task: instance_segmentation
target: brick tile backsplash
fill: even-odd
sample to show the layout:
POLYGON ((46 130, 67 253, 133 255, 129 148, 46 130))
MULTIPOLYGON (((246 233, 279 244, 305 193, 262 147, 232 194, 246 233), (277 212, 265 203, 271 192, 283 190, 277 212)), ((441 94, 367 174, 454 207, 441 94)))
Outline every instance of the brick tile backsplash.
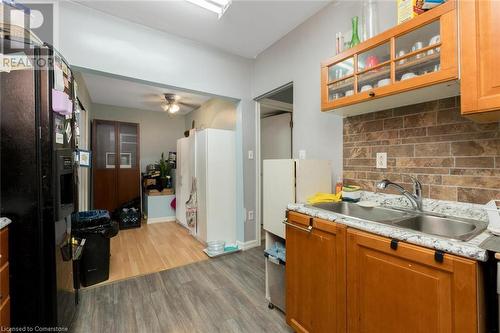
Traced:
MULTIPOLYGON (((375 183, 384 178, 400 183, 406 188, 411 189, 411 183, 406 175, 416 176, 424 186, 424 196, 437 199, 484 204, 492 199, 500 199, 500 123, 481 124, 475 123, 460 115, 459 96, 445 99, 396 108, 347 118, 344 119, 344 184, 357 184, 370 191, 376 191, 375 183), (375 157, 378 152, 386 152, 388 157, 388 169, 377 169, 375 157)), ((387 193, 398 193, 389 189, 387 193)))

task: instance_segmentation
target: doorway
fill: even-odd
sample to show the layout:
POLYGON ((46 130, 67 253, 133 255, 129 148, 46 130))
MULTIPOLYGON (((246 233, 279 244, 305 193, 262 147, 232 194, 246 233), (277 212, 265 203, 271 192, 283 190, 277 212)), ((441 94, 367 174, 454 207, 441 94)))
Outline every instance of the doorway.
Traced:
POLYGON ((293 155, 293 83, 289 83, 261 96, 256 99, 257 105, 256 125, 257 130, 256 134, 257 140, 257 157, 259 162, 257 166, 258 183, 257 186, 257 209, 258 223, 256 223, 256 233, 260 243, 264 240, 265 234, 263 227, 263 198, 262 194, 263 184, 263 161, 270 159, 291 159, 293 155))

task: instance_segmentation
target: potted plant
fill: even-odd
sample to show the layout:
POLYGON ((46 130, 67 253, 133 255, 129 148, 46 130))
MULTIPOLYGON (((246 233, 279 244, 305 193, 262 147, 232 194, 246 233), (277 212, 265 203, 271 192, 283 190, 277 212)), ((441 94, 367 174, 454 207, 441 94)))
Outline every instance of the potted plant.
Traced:
POLYGON ((161 192, 164 188, 168 188, 171 170, 171 164, 166 161, 164 157, 164 153, 161 153, 161 158, 159 162, 160 176, 159 183, 161 188, 161 192))

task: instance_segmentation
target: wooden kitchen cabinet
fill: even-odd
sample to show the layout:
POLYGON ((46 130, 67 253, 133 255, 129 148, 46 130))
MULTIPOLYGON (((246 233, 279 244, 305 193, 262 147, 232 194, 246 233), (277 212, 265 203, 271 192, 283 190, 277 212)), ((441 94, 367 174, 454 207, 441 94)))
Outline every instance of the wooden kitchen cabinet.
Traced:
POLYGON ((347 233, 347 312, 348 332, 404 332, 408 333, 415 332, 478 332, 478 301, 477 286, 478 264, 474 261, 446 254, 442 263, 435 260, 435 251, 417 246, 399 242, 396 249, 391 249, 391 240, 360 231, 349 229, 347 233))
POLYGON ((459 91, 458 81, 458 34, 456 0, 449 1, 411 20, 396 26, 321 63, 321 99, 322 111, 332 111, 344 116, 349 116, 458 95, 459 91))
POLYGON ((461 108, 462 114, 475 120, 487 122, 500 120, 500 72, 499 68, 500 54, 500 35, 498 31, 498 22, 500 22, 500 1, 494 0, 461 0, 460 5, 460 37, 461 45, 460 50, 461 60, 461 108))
POLYGON ((140 197, 140 128, 139 124, 105 120, 93 120, 92 138, 93 164, 93 203, 95 209, 104 209, 112 212, 123 204, 140 197))
POLYGON ((293 212, 289 212, 288 217, 286 249, 286 319, 288 324, 298 332, 309 332, 313 333, 330 332, 346 332, 346 326, 346 273, 345 250, 346 230, 345 226, 300 214, 293 212))

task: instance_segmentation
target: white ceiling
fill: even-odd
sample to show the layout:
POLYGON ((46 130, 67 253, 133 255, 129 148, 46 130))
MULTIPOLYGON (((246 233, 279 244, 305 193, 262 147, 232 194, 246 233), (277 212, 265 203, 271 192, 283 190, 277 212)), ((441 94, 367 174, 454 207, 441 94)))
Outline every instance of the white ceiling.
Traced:
POLYGON ((226 51, 230 53, 249 58, 254 58, 261 52, 273 44, 332 1, 330 0, 235 0, 219 21, 216 14, 183 0, 132 1, 88 0, 87 1, 77 1, 84 5, 121 18, 172 34, 200 42, 226 51))
POLYGON ((172 93, 180 96, 179 103, 181 110, 175 115, 185 115, 207 101, 212 97, 204 95, 185 92, 180 90, 168 89, 143 83, 86 72, 81 72, 93 103, 103 104, 151 111, 164 112, 160 105, 165 101, 163 93, 172 93), (185 106, 183 103, 190 104, 185 106))

